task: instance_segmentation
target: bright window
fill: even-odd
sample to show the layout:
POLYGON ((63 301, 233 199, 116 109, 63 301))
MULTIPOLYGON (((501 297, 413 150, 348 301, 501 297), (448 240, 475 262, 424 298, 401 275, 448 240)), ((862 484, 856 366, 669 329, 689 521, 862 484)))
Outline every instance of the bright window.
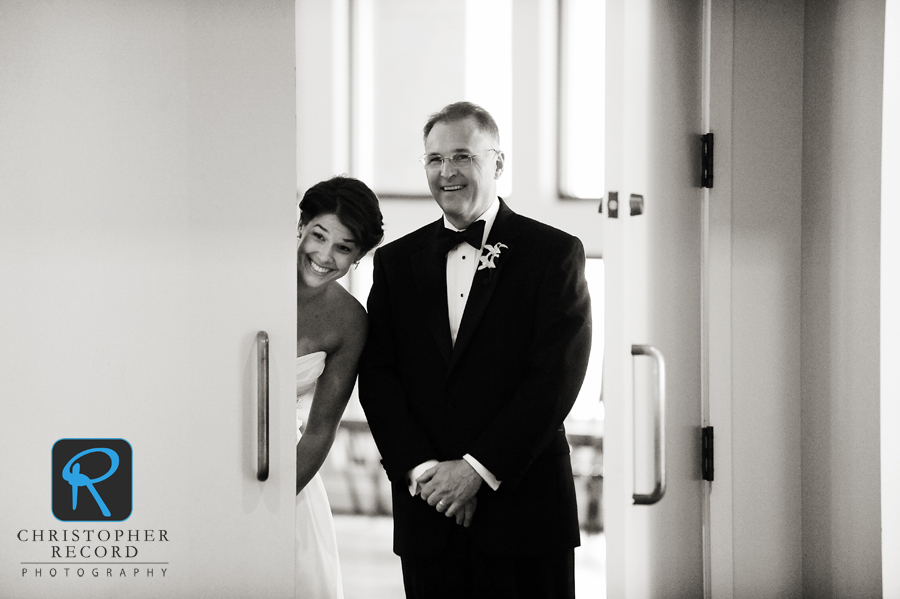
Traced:
POLYGON ((560 43, 559 140, 560 145, 559 176, 560 193, 563 197, 591 199, 598 199, 603 196, 604 182, 605 60, 605 2, 598 0, 560 0, 560 43))
POLYGON ((430 115, 451 102, 466 100, 481 105, 494 116, 501 133, 501 148, 507 151, 506 174, 498 182, 498 195, 509 196, 511 179, 512 95, 512 0, 467 0, 463 2, 424 2, 420 0, 351 0, 352 106, 352 174, 368 183, 381 198, 430 197, 421 165, 417 160, 423 152, 421 130, 430 115))

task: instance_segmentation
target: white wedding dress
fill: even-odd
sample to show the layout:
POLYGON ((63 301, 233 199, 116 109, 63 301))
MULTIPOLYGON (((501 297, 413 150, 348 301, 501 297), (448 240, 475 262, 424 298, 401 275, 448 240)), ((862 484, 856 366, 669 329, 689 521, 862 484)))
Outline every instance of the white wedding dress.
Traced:
MULTIPOLYGON (((320 476, 318 472, 296 497, 296 525, 295 546, 296 550, 295 595, 296 599, 343 599, 343 593, 334 524, 329 502, 320 476)), ((308 404, 312 401, 317 381, 324 369, 327 353, 316 352, 297 358, 297 438, 301 436, 302 413, 308 413, 308 404)))

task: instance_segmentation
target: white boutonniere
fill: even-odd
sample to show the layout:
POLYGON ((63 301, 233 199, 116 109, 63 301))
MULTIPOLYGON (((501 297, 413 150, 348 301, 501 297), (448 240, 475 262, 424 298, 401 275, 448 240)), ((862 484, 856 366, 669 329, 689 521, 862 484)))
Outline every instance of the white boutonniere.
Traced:
POLYGON ((487 253, 481 256, 480 257, 480 264, 477 270, 482 270, 486 268, 492 269, 496 267, 494 261, 496 259, 500 257, 501 248, 508 248, 508 246, 502 243, 497 243, 494 245, 485 244, 484 248, 487 253))

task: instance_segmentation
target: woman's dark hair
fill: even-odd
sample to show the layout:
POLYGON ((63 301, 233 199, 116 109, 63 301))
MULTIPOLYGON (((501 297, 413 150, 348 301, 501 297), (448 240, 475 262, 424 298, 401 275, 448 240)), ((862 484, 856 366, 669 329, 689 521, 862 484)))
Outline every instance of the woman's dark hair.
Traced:
POLYGON ((301 215, 300 220, 302 225, 306 225, 313 219, 322 215, 334 214, 351 233, 361 250, 362 257, 383 240, 383 221, 377 197, 366 184, 357 179, 342 175, 318 183, 307 190, 300 202, 301 215))

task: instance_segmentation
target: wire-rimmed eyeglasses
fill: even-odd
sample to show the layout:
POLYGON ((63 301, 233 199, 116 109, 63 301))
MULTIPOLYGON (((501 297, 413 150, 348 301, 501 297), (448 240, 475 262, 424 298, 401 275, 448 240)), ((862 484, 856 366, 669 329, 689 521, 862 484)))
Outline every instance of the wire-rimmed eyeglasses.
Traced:
POLYGON ((422 156, 418 159, 427 170, 437 170, 443 167, 445 161, 450 163, 454 168, 463 168, 471 166, 473 160, 487 152, 493 152, 500 153, 499 149, 488 149, 480 154, 457 153, 448 157, 444 157, 438 154, 427 154, 422 156))

